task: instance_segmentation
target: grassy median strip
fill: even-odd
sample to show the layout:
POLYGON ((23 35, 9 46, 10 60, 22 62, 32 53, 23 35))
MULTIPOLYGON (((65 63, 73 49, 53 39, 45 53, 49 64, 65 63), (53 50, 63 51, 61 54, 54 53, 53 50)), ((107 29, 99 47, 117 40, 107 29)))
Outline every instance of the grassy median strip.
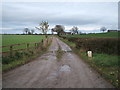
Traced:
POLYGON ((61 48, 59 44, 59 48, 56 52, 57 61, 59 62, 60 61, 62 57, 65 52, 61 50, 61 48))
POLYGON ((80 49, 77 49, 75 43, 69 41, 65 39, 60 38, 60 39, 70 46, 77 55, 81 57, 80 58, 86 62, 91 66, 98 72, 102 75, 100 76, 104 76, 102 77, 105 78, 105 79, 116 87, 118 87, 119 80, 118 79, 118 58, 120 58, 120 56, 114 55, 110 55, 103 53, 93 53, 93 57, 92 58, 88 58, 86 51, 82 49, 78 50, 80 49))

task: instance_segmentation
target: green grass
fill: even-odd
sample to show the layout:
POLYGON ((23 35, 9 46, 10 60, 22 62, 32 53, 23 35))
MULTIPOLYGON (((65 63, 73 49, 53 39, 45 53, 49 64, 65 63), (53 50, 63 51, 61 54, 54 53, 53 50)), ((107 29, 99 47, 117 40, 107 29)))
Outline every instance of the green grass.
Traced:
POLYGON ((65 35, 63 36, 70 37, 107 37, 118 38, 118 34, 120 34, 120 32, 109 32, 105 33, 100 33, 92 34, 80 35, 65 35))
MULTIPOLYGON (((23 52, 27 55, 23 55, 18 58, 15 58, 19 56, 14 55, 16 56, 9 57, 11 56, 7 56, 4 58, 7 58, 7 60, 10 59, 8 60, 12 60, 10 61, 6 64, 2 64, 2 71, 5 72, 10 70, 16 67, 27 63, 33 60, 37 57, 40 56, 46 52, 48 47, 45 47, 47 48, 43 50, 36 53, 35 51, 27 52, 23 52), (30 53, 33 52, 35 53, 30 53)), ((3 58, 3 59, 4 60, 6 59, 3 58)))
MULTIPOLYGON (((2 35, 2 46, 15 44, 24 43, 38 42, 39 42, 46 37, 44 36, 46 35, 2 35)), ((26 45, 19 45, 21 46, 16 46, 12 49, 17 49, 20 48, 18 49, 26 48, 26 45)), ((9 51, 9 47, 5 47, 7 48, 3 48, 2 51, 9 51)), ((31 45, 31 47, 33 46, 35 45, 31 45)))
POLYGON ((78 53, 82 59, 83 59, 98 71, 104 78, 115 86, 118 87, 118 58, 120 58, 120 56, 113 56, 105 54, 95 53, 94 53, 92 58, 88 58, 86 53, 84 52, 78 52, 78 53))
POLYGON ((33 49, 26 51, 27 50, 23 51, 19 51, 15 52, 15 54, 8 56, 10 55, 6 56, 2 56, 2 71, 4 72, 14 68, 23 64, 30 62, 31 60, 35 60, 33 59, 39 56, 40 56, 46 52, 51 43, 50 41, 46 46, 45 48, 42 44, 39 48, 35 49, 33 49))
POLYGON ((62 57, 65 52, 61 50, 61 49, 60 45, 59 48, 56 53, 57 61, 59 62, 60 61, 62 57))
POLYGON ((77 49, 76 50, 76 46, 75 43, 71 42, 70 42, 67 40, 61 38, 62 42, 63 41, 70 46, 73 50, 73 52, 74 52, 79 56, 81 56, 79 57, 83 59, 81 60, 83 60, 87 63, 102 75, 105 79, 116 87, 118 87, 118 80, 119 82, 118 77, 118 58, 120 58, 120 56, 114 56, 103 53, 93 53, 93 57, 92 58, 88 58, 87 54, 84 50, 80 49, 81 50, 77 49))

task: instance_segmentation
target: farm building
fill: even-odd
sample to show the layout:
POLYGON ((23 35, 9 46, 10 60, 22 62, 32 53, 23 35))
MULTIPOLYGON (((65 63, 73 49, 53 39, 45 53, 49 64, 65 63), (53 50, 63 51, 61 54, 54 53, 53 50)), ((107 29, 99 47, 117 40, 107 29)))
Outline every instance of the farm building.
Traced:
POLYGON ((72 33, 70 32, 61 32, 61 35, 70 35, 72 33))
POLYGON ((70 32, 65 32, 66 35, 70 35, 72 33, 70 32))
POLYGON ((108 30, 108 32, 118 32, 118 30, 108 30))

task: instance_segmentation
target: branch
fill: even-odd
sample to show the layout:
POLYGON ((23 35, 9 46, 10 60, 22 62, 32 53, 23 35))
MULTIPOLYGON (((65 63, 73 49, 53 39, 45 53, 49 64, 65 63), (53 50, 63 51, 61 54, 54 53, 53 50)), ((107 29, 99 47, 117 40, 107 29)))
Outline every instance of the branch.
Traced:
POLYGON ((36 27, 35 26, 36 29, 41 30, 40 28, 36 27))

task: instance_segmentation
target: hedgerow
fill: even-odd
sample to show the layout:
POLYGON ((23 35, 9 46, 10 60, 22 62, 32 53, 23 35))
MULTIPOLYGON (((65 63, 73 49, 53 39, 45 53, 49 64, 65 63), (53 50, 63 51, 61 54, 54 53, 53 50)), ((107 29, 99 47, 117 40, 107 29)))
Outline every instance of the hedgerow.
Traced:
POLYGON ((86 37, 88 38, 84 37, 77 38, 73 37, 63 37, 62 35, 62 38, 67 39, 67 40, 75 43, 76 44, 76 48, 80 49, 81 48, 87 51, 90 50, 96 53, 105 53, 109 54, 120 55, 120 51, 119 53, 120 49, 119 47, 120 45, 120 39, 116 38, 92 38, 88 37, 90 38, 86 37))

